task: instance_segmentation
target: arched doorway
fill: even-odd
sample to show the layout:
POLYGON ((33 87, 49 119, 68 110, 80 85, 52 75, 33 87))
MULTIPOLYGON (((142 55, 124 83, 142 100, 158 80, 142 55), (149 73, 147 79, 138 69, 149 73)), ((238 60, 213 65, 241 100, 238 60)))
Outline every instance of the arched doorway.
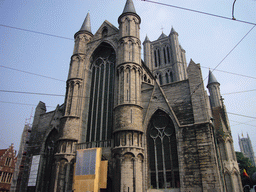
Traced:
POLYGON ((58 131, 55 129, 53 129, 48 136, 46 140, 45 145, 43 159, 43 172, 42 170, 43 175, 42 178, 43 180, 41 188, 42 188, 42 191, 53 191, 55 175, 54 172, 55 168, 55 164, 54 155, 56 152, 56 143, 58 135, 58 131))

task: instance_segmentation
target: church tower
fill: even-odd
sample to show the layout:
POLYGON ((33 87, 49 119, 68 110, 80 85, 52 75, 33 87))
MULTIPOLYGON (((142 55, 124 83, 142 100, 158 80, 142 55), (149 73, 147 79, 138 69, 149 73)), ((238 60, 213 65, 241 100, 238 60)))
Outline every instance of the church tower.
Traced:
POLYGON ((239 135, 238 138, 239 142, 240 150, 244 155, 244 156, 249 158, 251 161, 254 167, 255 165, 256 167, 256 159, 255 157, 253 148, 251 142, 249 135, 247 133, 247 138, 244 137, 242 133, 242 137, 241 139, 239 135))
POLYGON ((220 157, 221 165, 221 170, 222 174, 221 174, 223 185, 226 189, 223 191, 232 192, 237 192, 242 191, 242 187, 239 168, 237 161, 233 143, 233 139, 231 134, 231 130, 225 106, 222 98, 220 92, 220 84, 212 73, 213 72, 209 71, 208 83, 207 87, 210 93, 210 100, 211 108, 212 112, 213 122, 218 149, 218 153, 220 157))
POLYGON ((79 31, 74 34, 75 41, 74 49, 70 62, 69 72, 66 84, 66 93, 64 105, 58 105, 54 111, 46 112, 46 107, 44 103, 40 102, 36 110, 24 162, 24 170, 19 191, 52 192, 87 191, 129 192, 164 191, 204 191, 237 192, 242 191, 239 169, 234 151, 232 136, 225 107, 221 98, 220 85, 211 72, 209 72, 209 79, 207 87, 210 93, 211 108, 208 96, 204 87, 200 64, 196 64, 191 60, 187 68, 185 51, 181 46, 178 39, 178 33, 172 28, 168 36, 162 32, 158 39, 151 41, 146 37, 143 43, 144 49, 144 62, 141 58, 141 50, 140 31, 141 17, 136 13, 133 0, 127 0, 123 11, 118 20, 118 28, 106 20, 102 24, 93 35, 91 31, 90 15, 88 13, 79 31))
POLYGON ((140 53, 141 45, 139 34, 141 19, 137 14, 132 0, 127 0, 127 1, 122 14, 118 17, 119 29, 119 46, 117 56, 118 60, 116 66, 116 82, 115 86, 117 91, 117 96, 114 109, 114 130, 113 132, 115 141, 115 145, 112 151, 113 153, 115 163, 114 168, 116 173, 115 176, 115 181, 117 184, 114 191, 126 192, 127 191, 132 192, 139 191, 143 191, 142 183, 143 179, 143 173, 142 175, 144 154, 143 143, 142 111, 141 100, 141 82, 142 70, 140 53))
POLYGON ((208 82, 208 83, 207 87, 210 93, 210 103, 212 107, 221 107, 222 105, 220 91, 220 84, 216 79, 215 77, 209 69, 208 82))
POLYGON ((57 142, 57 147, 55 157, 56 161, 55 170, 56 170, 55 177, 55 182, 52 191, 67 191, 72 189, 73 172, 73 168, 75 159, 76 151, 76 145, 80 139, 80 128, 82 111, 81 108, 83 89, 84 74, 83 73, 84 69, 86 50, 87 43, 89 42, 93 35, 91 32, 90 16, 88 12, 80 30, 74 35, 75 41, 74 49, 73 54, 71 57, 70 65, 66 88, 66 94, 64 106, 64 115, 61 119, 61 125, 60 134, 59 138, 57 142))

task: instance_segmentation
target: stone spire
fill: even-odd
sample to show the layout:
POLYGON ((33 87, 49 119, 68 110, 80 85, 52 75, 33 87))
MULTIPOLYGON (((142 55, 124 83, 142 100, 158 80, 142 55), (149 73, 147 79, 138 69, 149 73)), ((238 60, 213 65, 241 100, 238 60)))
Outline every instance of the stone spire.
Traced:
POLYGON ((151 42, 150 41, 147 35, 146 36, 144 42, 149 42, 147 41, 151 42))
POLYGON ((218 106, 222 107, 222 104, 220 90, 220 84, 216 79, 215 77, 209 69, 209 71, 208 83, 207 87, 209 91, 210 95, 210 102, 212 107, 220 107, 218 106))
POLYGON ((175 33, 178 34, 172 26, 171 30, 170 35, 175 33))
POLYGON ((123 13, 136 13, 134 5, 132 0, 127 0, 126 4, 124 8, 123 13))
POLYGON ((88 12, 86 17, 80 29, 80 31, 87 31, 91 33, 91 25, 90 16, 89 12, 88 12))
POLYGON ((168 36, 166 35, 162 32, 163 33, 159 36, 158 40, 164 38, 168 36))
POLYGON ((208 83, 207 88, 210 84, 214 83, 218 83, 219 85, 219 83, 213 74, 211 70, 209 70, 208 83))

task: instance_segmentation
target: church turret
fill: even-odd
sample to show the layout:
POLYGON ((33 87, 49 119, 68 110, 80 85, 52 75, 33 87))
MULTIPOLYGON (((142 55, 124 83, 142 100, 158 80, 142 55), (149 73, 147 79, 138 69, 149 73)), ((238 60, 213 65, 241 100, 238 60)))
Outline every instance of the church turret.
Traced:
POLYGON ((67 83, 67 88, 65 106, 66 106, 65 115, 66 116, 79 116, 78 105, 78 99, 79 89, 81 86, 82 78, 82 74, 83 70, 81 70, 83 67, 83 63, 84 57, 86 53, 86 48, 87 44, 91 39, 93 36, 92 32, 91 34, 91 29, 90 14, 88 13, 79 31, 74 35, 75 41, 74 51, 72 57, 71 57, 69 73, 67 83))
POLYGON ((207 87, 209 91, 210 95, 210 99, 211 107, 217 107, 221 106, 222 107, 221 95, 220 92, 220 84, 216 79, 215 77, 209 69, 208 83, 207 87))
POLYGON ((146 36, 146 37, 143 43, 144 51, 144 61, 146 66, 151 70, 153 70, 151 55, 151 43, 147 35, 146 36))
POLYGON ((83 89, 84 74, 83 74, 86 62, 85 60, 86 56, 87 43, 90 41, 93 36, 91 32, 90 15, 88 13, 79 31, 74 35, 75 41, 74 49, 73 54, 71 57, 69 72, 66 87, 65 110, 64 115, 60 121, 60 129, 59 138, 57 142, 57 150, 55 155, 56 163, 55 171, 57 179, 54 182, 54 191, 62 191, 71 190, 72 182, 73 178, 71 177, 69 172, 73 165, 72 161, 75 157, 75 147, 81 138, 79 134, 80 132, 81 115, 82 111, 81 108, 83 89), (67 171, 65 172, 63 171, 64 163, 66 167, 67 171), (65 184, 63 179, 65 174, 65 184), (66 162, 63 161, 65 158, 66 162))
POLYGON ((132 192, 139 191, 143 191, 142 179, 143 177, 142 172, 144 153, 142 141, 143 141, 142 113, 141 100, 141 80, 142 72, 140 52, 141 48, 141 43, 139 37, 139 32, 141 19, 135 10, 132 0, 127 0, 123 13, 120 16, 118 20, 119 24, 119 36, 118 61, 116 67, 116 83, 117 97, 114 110, 114 129, 115 145, 113 151, 115 157, 116 165, 115 171, 121 175, 116 174, 115 181, 119 184, 115 185, 115 191, 127 191, 132 192))
POLYGON ((180 81, 183 80, 187 78, 187 75, 183 72, 185 71, 183 63, 187 61, 183 61, 185 56, 184 51, 183 53, 179 44, 178 35, 178 34, 174 29, 172 26, 171 32, 169 36, 170 36, 171 43, 171 47, 173 58, 174 77, 175 82, 176 81, 180 81))
POLYGON ((73 54, 85 54, 86 48, 86 44, 89 42, 93 35, 91 31, 91 26, 90 15, 88 12, 87 15, 79 31, 74 35, 75 41, 74 51, 73 54))

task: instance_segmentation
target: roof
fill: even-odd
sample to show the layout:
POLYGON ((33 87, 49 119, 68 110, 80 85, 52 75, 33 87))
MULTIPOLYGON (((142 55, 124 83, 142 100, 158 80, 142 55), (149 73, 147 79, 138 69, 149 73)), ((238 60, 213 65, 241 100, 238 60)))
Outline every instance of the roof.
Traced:
POLYGON ((144 42, 146 42, 150 41, 147 35, 146 36, 144 42))
POLYGON ((134 5, 132 0, 127 0, 126 3, 125 7, 124 8, 123 13, 129 13, 127 12, 132 13, 136 13, 134 5))
POLYGON ((162 31, 162 33, 159 37, 158 39, 161 39, 167 37, 167 35, 165 35, 162 31))
POLYGON ((80 31, 86 31, 91 32, 91 28, 90 15, 88 12, 87 15, 81 27, 80 31))
POLYGON ((208 85, 207 86, 210 84, 214 83, 218 83, 219 85, 219 83, 213 74, 211 70, 209 70, 208 81, 208 85))
POLYGON ((9 149, 1 149, 0 152, 0 157, 4 155, 3 154, 9 149))

